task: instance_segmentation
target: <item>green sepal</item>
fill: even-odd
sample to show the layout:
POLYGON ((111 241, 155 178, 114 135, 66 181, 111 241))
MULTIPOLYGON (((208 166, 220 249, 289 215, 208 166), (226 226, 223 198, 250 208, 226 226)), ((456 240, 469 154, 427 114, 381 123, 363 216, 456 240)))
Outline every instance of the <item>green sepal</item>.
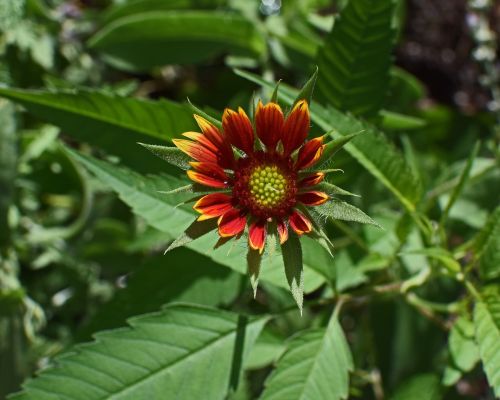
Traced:
POLYGON ((190 168, 189 162, 191 161, 190 157, 176 147, 155 145, 141 143, 137 143, 150 151, 158 157, 162 159, 170 164, 180 168, 186 170, 190 168))
POLYGON ((248 274, 250 278, 250 282, 252 287, 254 299, 256 296, 262 259, 262 254, 260 254, 258 250, 255 250, 249 247, 247 254, 247 260, 248 274))
POLYGON ((285 243, 281 245, 283 259, 286 278, 292 295, 297 304, 302 316, 303 305, 304 275, 302 250, 299 238, 295 232, 291 229, 289 229, 289 236, 285 243))
POLYGON ((357 222, 365 224, 369 224, 382 228, 379 224, 361 210, 358 208, 348 203, 333 198, 321 205, 315 207, 315 211, 324 217, 329 217, 335 219, 348 221, 357 222))
POLYGON ((308 80, 301 89, 293 103, 292 108, 298 102, 303 99, 304 99, 309 103, 307 104, 311 104, 312 97, 318 74, 319 69, 316 65, 314 72, 308 80))
MULTIPOLYGON (((332 140, 327 143, 324 148, 323 153, 318 161, 317 165, 321 166, 329 161, 331 157, 350 141, 355 137, 363 132, 363 131, 351 134, 339 137, 339 138, 332 140)), ((326 133, 325 136, 330 136, 335 133, 335 129, 326 133)))
POLYGON ((165 251, 164 254, 174 249, 185 245, 203 236, 213 230, 217 228, 216 218, 203 221, 199 221, 195 220, 178 238, 173 241, 165 251))
POLYGON ((188 97, 187 101, 188 101, 189 108, 193 111, 193 113, 202 117, 207 120, 211 123, 218 128, 222 128, 222 122, 206 113, 206 112, 200 109, 192 103, 191 102, 188 97))
POLYGON ((277 103, 278 103, 278 98, 279 86, 281 82, 281 78, 280 80, 278 80, 274 89, 271 97, 270 102, 277 103))
POLYGON ((322 182, 317 185, 318 189, 322 191, 331 196, 336 195, 352 196, 357 197, 361 197, 360 195, 352 193, 340 187, 335 185, 328 182, 322 182))

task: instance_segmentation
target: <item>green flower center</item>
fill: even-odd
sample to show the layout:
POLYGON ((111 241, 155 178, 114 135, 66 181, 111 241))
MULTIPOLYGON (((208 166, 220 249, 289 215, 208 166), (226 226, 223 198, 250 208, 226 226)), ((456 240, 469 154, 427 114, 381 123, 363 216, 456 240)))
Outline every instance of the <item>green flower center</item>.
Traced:
POLYGON ((257 167, 250 173, 249 186, 251 195, 255 202, 264 208, 273 207, 281 203, 286 196, 288 187, 288 182, 286 177, 284 176, 276 165, 266 165, 257 167))

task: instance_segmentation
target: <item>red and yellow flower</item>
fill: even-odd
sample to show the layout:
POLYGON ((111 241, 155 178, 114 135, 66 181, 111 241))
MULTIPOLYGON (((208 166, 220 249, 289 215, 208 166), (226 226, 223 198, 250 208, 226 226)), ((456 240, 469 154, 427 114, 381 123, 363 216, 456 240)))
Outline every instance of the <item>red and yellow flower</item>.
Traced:
POLYGON ((268 232, 277 232, 281 244, 288 240, 289 228, 299 235, 310 233, 314 225, 303 208, 321 205, 330 198, 327 194, 317 189, 317 185, 323 181, 324 173, 312 170, 324 151, 323 136, 307 140, 310 123, 308 104, 304 99, 297 102, 286 118, 278 104, 271 102, 265 105, 259 102, 256 110, 254 125, 242 108, 237 111, 226 109, 223 115, 221 130, 200 116, 194 116, 202 132, 187 132, 182 135, 188 139, 176 139, 173 144, 193 159, 187 172, 190 180, 217 191, 199 198, 193 207, 200 214, 199 221, 217 218, 218 232, 222 238, 240 237, 248 226, 249 247, 262 253, 264 249, 268 232))

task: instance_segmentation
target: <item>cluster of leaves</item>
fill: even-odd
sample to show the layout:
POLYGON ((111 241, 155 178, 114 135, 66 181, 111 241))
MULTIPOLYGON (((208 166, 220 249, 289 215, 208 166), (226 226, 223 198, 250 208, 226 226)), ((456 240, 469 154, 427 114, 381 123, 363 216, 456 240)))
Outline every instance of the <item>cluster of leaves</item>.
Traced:
POLYGON ((198 399, 326 399, 363 398, 384 399, 492 398, 500 396, 500 228, 498 146, 494 114, 463 115, 449 107, 425 102, 425 87, 411 74, 392 65, 391 53, 404 23, 401 0, 353 0, 335 2, 337 14, 331 16, 329 0, 287 1, 276 14, 278 2, 237 0, 141 0, 80 2, 74 1, 11 0, 0 8, 0 197, 0 398, 20 389, 20 382, 38 368, 44 368, 40 375, 26 382, 13 399, 198 399), (288 106, 305 93, 292 88, 306 81, 317 64, 319 70, 311 112, 313 136, 327 132, 339 150, 328 167, 345 171, 331 176, 326 184, 335 201, 320 211, 324 218, 324 239, 334 245, 334 257, 316 240, 306 237, 302 241, 304 288, 303 317, 289 294, 279 251, 268 255, 262 267, 256 300, 246 274, 245 249, 238 244, 213 248, 217 236, 209 234, 163 255, 163 251, 182 234, 195 215, 182 193, 164 194, 189 183, 183 173, 156 158, 137 143, 168 146, 171 139, 196 128, 187 96, 216 122, 224 106, 252 105, 253 92, 263 99, 272 97, 276 79, 284 79, 277 93, 281 105, 288 106), (355 207, 365 210, 384 229, 350 222, 373 222, 355 207), (339 198, 358 192, 350 206, 339 198))

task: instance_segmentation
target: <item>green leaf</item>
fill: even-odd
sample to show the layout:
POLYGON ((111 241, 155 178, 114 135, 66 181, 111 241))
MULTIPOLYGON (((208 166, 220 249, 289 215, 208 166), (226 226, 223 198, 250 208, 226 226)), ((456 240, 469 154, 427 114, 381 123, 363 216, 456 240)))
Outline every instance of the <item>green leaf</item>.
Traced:
POLYGON ((110 301, 100 306, 96 313, 84 327, 77 334, 77 341, 89 340, 93 333, 101 330, 117 328, 123 325, 127 319, 133 316, 156 311, 163 305, 172 302, 188 302, 208 306, 216 306, 230 303, 239 293, 242 276, 214 262, 207 257, 186 248, 164 255, 158 255, 150 258, 127 277, 127 284, 125 288, 118 290, 110 301))
MULTIPOLYGON (((409 212, 414 212, 416 208, 416 203, 420 200, 422 187, 421 181, 401 154, 376 128, 349 115, 344 114, 332 108, 324 108, 316 103, 311 106, 311 120, 326 132, 335 132, 335 135, 345 136, 357 132, 366 132, 345 145, 345 149, 370 173, 391 191, 409 212)), ((251 81, 268 88, 273 88, 274 84, 263 79, 253 74, 235 69, 235 73, 251 81)), ((296 92, 282 83, 280 93, 280 98, 289 105, 293 103, 296 92)))
POLYGON ((72 351, 56 359, 56 366, 42 372, 40 376, 24 384, 24 391, 11 398, 17 400, 67 398, 78 400, 108 399, 115 398, 137 400, 148 396, 159 398, 195 399, 202 398, 218 399, 226 396, 232 374, 239 374, 238 359, 245 358, 266 322, 266 318, 250 319, 233 313, 189 305, 170 305, 160 312, 129 319, 130 328, 98 333, 94 343, 74 347, 72 351), (190 379, 193 377, 206 377, 209 379, 190 379))
POLYGON ((136 160, 138 165, 144 160, 137 161, 137 153, 141 151, 137 147, 136 142, 164 142, 183 132, 191 130, 196 126, 189 109, 185 106, 164 100, 152 102, 146 100, 120 97, 96 91, 84 90, 71 92, 67 91, 53 92, 0 88, 0 95, 22 104, 33 115, 60 127, 67 134, 78 140, 98 147, 112 154, 122 157, 125 162, 136 160))
POLYGON ((281 245, 285 273, 291 293, 299 308, 302 315, 304 284, 304 275, 302 253, 302 248, 298 236, 289 228, 289 236, 287 241, 281 245))
POLYGON ((382 118, 381 124, 381 128, 388 131, 406 131, 420 129, 426 126, 427 122, 420 118, 408 115, 406 115, 386 110, 381 110, 380 114, 382 118))
POLYGON ((498 288, 492 287, 490 291, 486 289, 483 292, 483 300, 476 303, 474 310, 474 322, 476 335, 476 339, 484 369, 490 386, 493 390, 496 396, 500 398, 500 295, 498 288))
MULTIPOLYGON (((168 191, 185 185, 186 181, 172 176, 162 175, 145 176, 134 172, 126 168, 92 158, 67 149, 71 156, 80 163, 105 184, 117 193, 123 201, 131 207, 133 212, 143 218, 149 225, 165 233, 166 240, 174 240, 180 237, 186 229, 198 215, 189 205, 183 205, 186 196, 181 193, 166 195, 160 191, 168 191)), ((194 241, 188 242, 186 246, 209 257, 216 262, 244 274, 248 273, 244 255, 248 244, 234 241, 226 246, 220 246, 214 250, 219 235, 215 232, 211 232, 194 241)), ((283 267, 279 257, 264 257, 261 279, 283 287, 288 287, 283 277, 283 267)), ((324 281, 323 277, 315 272, 316 267, 307 265, 307 280, 305 284, 305 291, 309 292, 319 287, 324 281)))
POLYGON ((210 9, 225 5, 226 0, 171 0, 167 1, 163 0, 131 0, 117 4, 109 8, 109 11, 106 12, 104 16, 104 21, 107 23, 122 17, 139 14, 144 12, 155 11, 197 8, 205 8, 210 9))
POLYGON ((217 226, 215 219, 209 219, 211 220, 199 221, 195 220, 178 238, 173 241, 165 251, 165 254, 170 251, 182 246, 184 246, 214 230, 217 226))
POLYGON ((373 116, 379 111, 385 100, 389 82, 389 72, 391 64, 391 52, 395 37, 395 31, 392 26, 392 20, 396 5, 395 0, 381 0, 374 2, 370 0, 360 0, 349 2, 341 12, 318 54, 319 77, 318 84, 318 91, 322 99, 339 109, 348 110, 356 115, 373 116))
POLYGON ((460 316, 455 322, 449 335, 448 346, 450 357, 450 363, 447 367, 444 374, 443 383, 448 386, 453 385, 459 380, 463 373, 472 370, 479 360, 479 351, 474 339, 474 324, 470 320, 463 316, 460 316))
POLYGON ((348 395, 349 383, 349 371, 353 371, 353 363, 348 345, 336 316, 332 316, 326 329, 309 330, 299 334, 290 341, 284 354, 278 362, 277 366, 265 383, 265 388, 260 400, 303 400, 307 399, 324 400, 346 399, 348 395))
POLYGON ((390 400, 440 400, 441 398, 439 380, 437 376, 430 374, 426 374, 413 377, 399 386, 393 396, 390 397, 390 400))
POLYGON ((404 252, 404 254, 419 254, 424 255, 430 258, 440 261, 441 263, 450 273, 455 274, 459 273, 461 270, 460 264, 456 261, 451 253, 445 249, 436 247, 428 248, 413 250, 409 250, 404 252))
POLYGON ((238 14, 209 11, 151 11, 124 17, 114 21, 97 32, 89 41, 89 46, 104 55, 108 61, 118 68, 135 71, 145 71, 167 64, 190 64, 205 61, 221 53, 229 52, 234 55, 261 57, 266 52, 266 44, 261 34, 252 23, 238 14))
POLYGON ((381 228, 381 226, 375 221, 358 208, 352 205, 342 201, 333 198, 325 203, 319 206, 315 207, 315 211, 324 217, 327 217, 340 220, 350 221, 357 222, 365 224, 370 224, 381 228))
POLYGON ((139 143, 139 144, 147 149, 160 158, 169 163, 179 168, 186 170, 190 168, 189 163, 192 159, 179 149, 176 147, 170 147, 164 146, 139 143))
POLYGON ((475 240, 476 257, 479 261, 479 269, 482 279, 489 280, 500 277, 500 207, 497 207, 493 212, 484 228, 480 232, 475 240))

